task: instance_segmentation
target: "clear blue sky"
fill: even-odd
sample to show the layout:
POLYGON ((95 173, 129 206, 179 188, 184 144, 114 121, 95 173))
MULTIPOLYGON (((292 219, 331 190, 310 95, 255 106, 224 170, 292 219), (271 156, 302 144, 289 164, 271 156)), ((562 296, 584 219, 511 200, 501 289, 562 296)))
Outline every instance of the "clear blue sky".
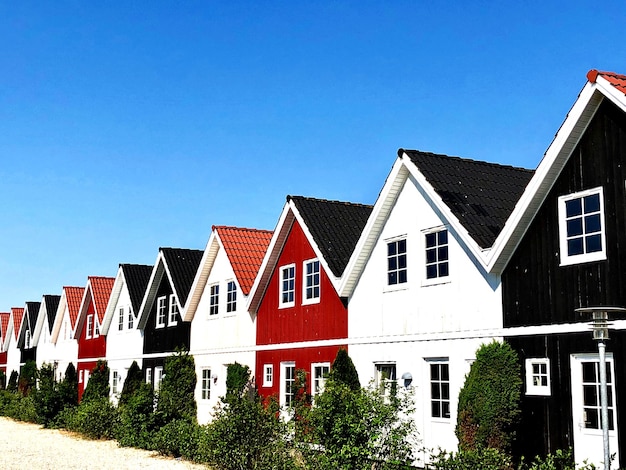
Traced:
POLYGON ((204 249, 213 224, 274 229, 287 194, 374 203, 400 147, 535 168, 585 82, 590 68, 626 73, 626 1, 498 2, 404 1, 263 2, 161 1, 101 2, 77 1, 3 2, 0 11, 0 312, 48 294, 60 294, 63 285, 85 285, 88 274, 114 276, 120 262, 153 264, 160 246, 204 249))

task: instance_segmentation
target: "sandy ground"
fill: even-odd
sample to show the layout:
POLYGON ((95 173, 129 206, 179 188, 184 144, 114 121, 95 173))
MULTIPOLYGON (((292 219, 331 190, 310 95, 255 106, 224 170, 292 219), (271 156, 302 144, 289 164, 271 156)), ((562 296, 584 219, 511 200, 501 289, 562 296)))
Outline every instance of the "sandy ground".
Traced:
POLYGON ((208 469, 206 467, 179 460, 160 457, 157 453, 128 448, 120 448, 115 441, 94 441, 82 439, 64 431, 43 429, 37 425, 16 422, 9 419, 0 417, 0 469, 6 470, 19 469, 91 469, 173 469, 208 469))

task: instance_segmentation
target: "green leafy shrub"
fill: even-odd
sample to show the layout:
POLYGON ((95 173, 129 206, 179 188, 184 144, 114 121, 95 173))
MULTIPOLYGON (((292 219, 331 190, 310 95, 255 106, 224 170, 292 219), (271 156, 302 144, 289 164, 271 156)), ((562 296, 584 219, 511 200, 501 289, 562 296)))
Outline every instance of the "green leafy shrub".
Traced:
POLYGON ((236 362, 227 366, 226 389, 226 394, 223 398, 223 401, 227 403, 235 399, 240 398, 246 389, 250 376, 250 371, 249 367, 236 362))
POLYGON ((514 466, 510 456, 495 448, 483 448, 479 449, 474 449, 452 453, 441 451, 436 455, 431 457, 431 467, 440 470, 514 470, 514 466))
POLYGON ((357 372, 352 360, 345 349, 339 349, 335 359, 332 364, 329 376, 335 383, 342 383, 348 386, 351 390, 356 391, 360 389, 361 387, 357 372))
POLYGON ((479 348, 474 361, 466 378, 465 383, 459 394, 458 414, 455 432, 459 441, 459 449, 463 451, 476 450, 489 447, 508 452, 515 437, 515 426, 519 420, 520 412, 520 400, 522 381, 517 353, 508 344, 494 341, 479 348))
POLYGON ((146 383, 141 383, 138 389, 126 397, 125 403, 119 405, 118 409, 120 420, 115 432, 115 437, 120 445, 145 449, 153 449, 153 435, 155 431, 154 406, 154 393, 151 385, 146 383))
POLYGON ((78 403, 78 380, 76 370, 73 364, 69 363, 65 371, 64 378, 59 382, 58 387, 60 406, 61 410, 62 410, 68 407, 75 407, 78 403))
POLYGON ((200 427, 197 423, 184 419, 178 419, 169 422, 156 431, 153 440, 154 449, 163 455, 178 457, 183 457, 189 460, 194 460, 197 453, 200 431, 200 427))
POLYGON ((0 370, 0 390, 5 390, 6 388, 6 374, 5 372, 0 370))
POLYGON ((195 395, 196 377, 194 359, 185 351, 180 350, 166 359, 164 367, 164 376, 158 392, 156 411, 158 422, 161 426, 175 420, 184 419, 192 422, 196 422, 197 416, 197 408, 195 400, 195 395))
POLYGON ((62 415, 65 426, 69 430, 77 432, 90 439, 113 439, 119 420, 117 409, 110 402, 108 398, 99 398, 93 397, 88 400, 84 401, 76 408, 67 408, 62 415))
POLYGON ((109 378, 109 369, 106 361, 102 360, 98 360, 96 365, 93 369, 90 374, 88 383, 82 397, 82 401, 98 400, 104 398, 108 400, 110 391, 109 378))
POLYGON ((530 464, 525 464, 524 460, 519 464, 518 470, 597 470, 594 464, 585 464, 577 469, 574 460, 573 454, 571 449, 565 450, 558 449, 554 454, 549 454, 544 458, 537 456, 535 458, 530 464))
POLYGON ((33 394, 34 405, 37 416, 37 421, 45 427, 50 427, 51 424, 55 422, 58 415, 61 410, 61 402, 57 384, 55 378, 55 372, 53 366, 44 363, 39 372, 39 387, 33 394))
POLYGON ((19 398, 17 393, 6 390, 2 390, 0 393, 0 415, 13 418, 17 418, 18 412, 18 404, 19 398))
POLYGON ((136 361, 133 361, 129 369, 125 380, 122 389, 119 400, 119 405, 124 405, 139 389, 144 382, 143 379, 143 374, 136 361))
POLYGON ((34 423, 38 423, 38 416, 35 407, 33 394, 32 393, 22 397, 18 397, 17 406, 18 404, 16 419, 27 422, 34 423))
POLYGON ((36 387, 37 373, 38 373, 37 369, 36 362, 32 360, 28 360, 21 368, 18 383, 18 389, 22 396, 25 396, 31 393, 32 390, 36 387))
POLYGON ((8 383, 6 389, 11 392, 17 392, 18 390, 18 384, 19 374, 17 371, 13 370, 10 375, 8 383))

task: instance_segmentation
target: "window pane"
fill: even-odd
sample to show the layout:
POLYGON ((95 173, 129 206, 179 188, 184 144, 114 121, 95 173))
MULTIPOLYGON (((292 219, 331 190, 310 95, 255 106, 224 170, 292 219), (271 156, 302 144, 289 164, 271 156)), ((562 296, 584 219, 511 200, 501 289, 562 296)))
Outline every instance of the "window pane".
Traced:
POLYGON ((596 364, 593 362, 582 362, 582 376, 583 382, 591 382, 595 383, 597 375, 596 372, 596 364))
POLYGON ((572 219, 567 221, 567 236, 569 237, 582 235, 583 233, 582 219, 580 218, 575 218, 577 219, 572 219))
POLYGON ((568 248, 568 255, 575 255, 582 254, 583 252, 583 242, 582 238, 578 238, 576 239, 568 240, 567 244, 568 248))
POLYGON ((448 232, 447 230, 443 230, 437 233, 438 237, 438 242, 440 245, 449 243, 448 242, 448 232))
POLYGON ((443 246, 438 249, 438 257, 439 261, 444 261, 448 260, 448 246, 443 246))
POLYGON ((585 213, 595 212, 600 211, 600 198, 598 193, 584 197, 584 203, 585 213))
POLYGON ((573 199, 565 202, 566 212, 566 217, 571 217, 583 214, 582 213, 582 207, 581 198, 576 198, 578 199, 573 199))
POLYGON ((435 265, 430 265, 432 266, 427 266, 426 271, 426 275, 427 279, 432 279, 437 277, 437 266, 435 265))
POLYGON ((602 245, 601 234, 593 235, 585 238, 585 244, 586 252, 590 253, 600 251, 602 250, 602 245))
POLYGON ((436 246, 436 233, 428 233, 430 234, 426 234, 426 247, 429 248, 436 246))
POLYGON ((585 233, 589 233, 598 232, 601 230, 601 223, 600 214, 594 214, 585 217, 585 233))
POLYGON ((426 262, 428 263, 432 263, 436 262, 436 249, 429 249, 427 250, 426 251, 426 262))

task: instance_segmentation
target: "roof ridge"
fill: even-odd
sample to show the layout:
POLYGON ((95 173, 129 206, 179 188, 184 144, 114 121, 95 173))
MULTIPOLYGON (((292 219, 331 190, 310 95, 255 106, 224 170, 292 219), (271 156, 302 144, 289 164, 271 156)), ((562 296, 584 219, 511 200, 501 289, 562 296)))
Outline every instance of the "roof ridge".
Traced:
POLYGON ((534 172, 535 170, 528 168, 492 162, 470 158, 437 153, 418 150, 412 149, 408 149, 400 148, 398 151, 398 155, 402 157, 402 153, 409 152, 418 153, 426 156, 441 157, 449 159, 454 159, 472 163, 481 164, 502 168, 508 168, 530 172, 534 172))
POLYGON ((243 227, 232 226, 224 225, 212 225, 212 230, 220 229, 241 230, 251 231, 254 232, 270 233, 274 232, 272 230, 262 229, 243 227))
POLYGON ((332 203, 341 204, 351 206, 369 207, 373 207, 373 205, 369 204, 346 201, 335 200, 322 198, 311 197, 307 196, 291 195, 287 195, 286 198, 288 202, 291 199, 299 199, 311 201, 332 203))

